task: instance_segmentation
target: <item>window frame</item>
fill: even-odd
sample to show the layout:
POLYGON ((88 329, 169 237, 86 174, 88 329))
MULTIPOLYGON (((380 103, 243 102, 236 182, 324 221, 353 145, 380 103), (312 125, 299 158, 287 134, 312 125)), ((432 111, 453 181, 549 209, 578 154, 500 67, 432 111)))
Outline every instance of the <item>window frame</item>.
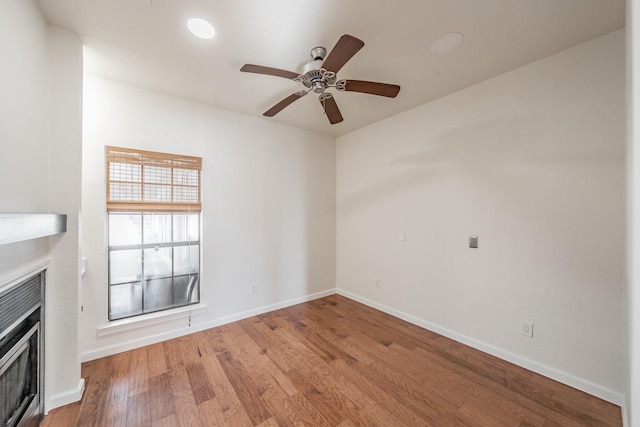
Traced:
POLYGON ((202 250, 202 202, 202 159, 197 157, 163 153, 111 146, 105 146, 106 172, 107 270, 107 320, 111 322, 166 311, 199 303, 201 299, 200 279, 202 250), (138 215, 140 219, 139 230, 141 243, 112 245, 111 225, 112 215, 138 215), (112 254, 126 250, 138 251, 139 257, 133 261, 140 273, 133 279, 112 284, 112 254), (149 243, 145 242, 145 229, 147 217, 155 215, 170 215, 170 241, 149 243), (171 248, 170 262, 171 270, 169 275, 153 276, 147 275, 145 253, 150 250, 158 250, 162 248, 171 248), (140 302, 140 309, 130 310, 124 315, 112 312, 113 287, 121 285, 130 285, 130 292, 140 292, 140 296, 129 300, 135 303, 140 302), (148 310, 145 306, 145 289, 155 280, 159 287, 162 281, 171 280, 169 297, 171 304, 160 308, 154 307, 148 310), (188 222, 190 215, 197 215, 197 235, 194 241, 187 232, 186 240, 174 241, 175 235, 174 231, 176 215, 185 215, 188 222), (186 248, 190 260, 192 246, 197 246, 197 267, 193 273, 190 265, 186 273, 176 274, 176 249, 186 248), (185 286, 184 282, 176 285, 176 280, 187 280, 185 289, 187 293, 184 303, 174 303, 175 293, 179 286, 185 286), (112 198, 112 189, 122 184, 140 187, 137 191, 126 192, 112 198), (155 187, 158 199, 154 199, 153 190, 151 197, 147 197, 145 188, 155 187), (147 180, 147 166, 159 174, 155 181, 152 175, 147 180), (124 174, 112 173, 113 164, 117 164, 117 168, 124 174), (134 290, 135 286, 140 286, 140 290, 134 290), (156 190, 163 187, 162 191, 156 190))

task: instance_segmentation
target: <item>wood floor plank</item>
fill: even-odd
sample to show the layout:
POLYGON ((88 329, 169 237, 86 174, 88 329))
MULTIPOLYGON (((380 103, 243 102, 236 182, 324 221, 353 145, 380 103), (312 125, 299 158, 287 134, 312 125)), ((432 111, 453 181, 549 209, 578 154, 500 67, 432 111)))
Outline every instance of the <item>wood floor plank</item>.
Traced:
POLYGON ((257 371, 264 373, 262 380, 264 384, 268 387, 269 385, 276 386, 280 389, 288 396, 293 396, 298 392, 289 379, 285 374, 255 342, 251 336, 249 336, 241 326, 237 324, 229 325, 229 330, 233 335, 235 341, 228 343, 229 348, 235 347, 239 352, 239 357, 243 364, 251 369, 253 365, 257 371))
POLYGON ((215 354, 203 356, 201 362, 214 391, 214 394, 224 413, 225 419, 233 417, 238 413, 242 414, 246 417, 242 403, 222 367, 216 355, 215 354))
MULTIPOLYGON (((464 367, 453 362, 447 362, 440 358, 436 358, 437 362, 445 363, 450 372, 456 376, 465 378, 469 380, 468 387, 472 388, 477 387, 482 387, 495 393, 503 399, 498 401, 508 402, 512 402, 527 410, 534 412, 545 418, 547 422, 556 421, 562 425, 566 426, 593 425, 598 424, 583 424, 572 417, 574 410, 570 408, 556 408, 556 405, 545 396, 536 394, 531 396, 524 396, 515 392, 505 385, 502 381, 496 382, 479 374, 474 370, 469 370, 464 367)), ((426 358, 433 356, 419 347, 416 351, 421 354, 426 358)))
POLYGON ((409 376, 397 372, 381 363, 377 362, 370 365, 354 364, 353 368, 379 385, 385 392, 401 401, 424 420, 433 425, 443 426, 466 425, 457 415, 459 406, 445 398, 439 393, 442 389, 429 388, 415 381, 409 376))
POLYGON ((126 426, 131 427, 149 427, 151 423, 151 418, 149 396, 149 392, 147 391, 134 393, 128 397, 127 408, 126 426))
POLYGON ((294 368, 290 361, 284 356, 278 346, 280 342, 276 334, 273 334, 273 330, 258 317, 256 317, 257 321, 252 323, 251 327, 264 336, 270 345, 265 351, 269 358, 277 365, 279 369, 285 373, 294 368))
MULTIPOLYGON (((451 400, 453 395, 467 403, 471 403, 483 407, 493 407, 497 413, 501 413, 501 418, 512 418, 520 420, 526 420, 540 425, 545 419, 533 411, 514 403, 491 390, 474 382, 470 382, 464 377, 458 374, 454 374, 438 365, 439 355, 428 357, 420 346, 411 352, 399 346, 392 345, 387 348, 399 362, 398 366, 418 366, 430 372, 430 379, 437 379, 436 386, 442 396, 447 396, 451 400)), ((413 375, 420 375, 416 371, 413 375)), ((439 406, 443 406, 442 402, 439 406)))
POLYGON ((149 388, 148 386, 149 374, 148 354, 145 348, 138 348, 140 349, 135 349, 130 352, 130 365, 128 369, 130 373, 128 376, 129 380, 129 387, 128 392, 130 396, 139 393, 148 392, 149 388))
POLYGON ((413 426, 429 426, 434 424, 429 423, 411 410, 408 406, 402 403, 392 395, 385 391, 382 385, 380 386, 365 376, 360 374, 357 369, 353 369, 342 360, 335 360, 332 365, 336 372, 341 374, 345 382, 351 385, 357 390, 367 390, 367 397, 386 410, 396 418, 406 425, 413 426))
POLYGON ((206 420, 206 425, 209 427, 225 427, 227 426, 224 415, 224 412, 220 404, 217 399, 213 398, 205 401, 198 405, 198 409, 199 415, 202 420, 206 420))
POLYGON ((515 420, 502 418, 499 414, 492 413, 491 411, 487 411, 475 405, 465 402, 458 411, 470 425, 500 427, 517 427, 521 424, 521 420, 515 420))
POLYGON ((322 393, 315 387, 296 369, 291 369, 286 374, 291 380, 297 390, 299 390, 301 396, 305 396, 311 405, 320 413, 324 416, 330 425, 335 426, 340 425, 344 417, 334 410, 332 403, 325 394, 322 393))
POLYGON ((79 416, 81 405, 80 401, 58 408, 52 410, 46 418, 42 421, 41 427, 67 427, 76 425, 76 422, 79 416))
POLYGON ((299 393, 298 394, 291 396, 287 399, 287 406, 292 407, 302 425, 322 427, 332 427, 335 425, 327 419, 323 412, 320 412, 303 394, 299 393))
POLYGON ((111 362, 114 358, 101 358, 83 364, 81 373, 85 380, 85 391, 77 423, 79 425, 90 425, 103 423, 106 418, 107 409, 105 403, 111 376, 111 362))
POLYGON ((180 344, 178 340, 169 340, 162 343, 163 349, 162 353, 164 357, 166 366, 168 371, 174 371, 180 369, 185 365, 182 354, 180 350, 180 344))
POLYGON ((167 368, 166 357, 157 357, 160 355, 164 355, 164 349, 162 342, 143 347, 142 349, 146 350, 147 356, 147 360, 149 373, 149 377, 154 377, 163 374, 167 372, 167 368))
POLYGON ((151 415, 151 421, 158 421, 167 417, 176 412, 175 409, 173 392, 170 384, 169 375, 165 372, 150 378, 148 383, 149 385, 149 395, 151 415))
POLYGON ((186 368, 172 370, 168 374, 169 381, 173 394, 174 403, 179 427, 205 427, 207 424, 200 419, 196 403, 191 388, 186 368))
POLYGON ((234 359, 229 351, 225 351, 217 355, 219 361, 243 406, 246 413, 255 426, 256 425, 272 417, 272 415, 268 410, 260 398, 261 392, 257 389, 255 385, 242 369, 238 361, 234 359))
POLYGON ((172 412, 172 414, 166 417, 152 422, 152 427, 176 427, 178 424, 178 419, 176 414, 172 412))
POLYGON ((196 405, 199 405, 215 397, 214 391, 206 375, 204 368, 199 360, 198 362, 190 362, 186 367, 187 374, 191 387, 191 391, 196 405))
POLYGON ((105 424, 109 426, 119 426, 126 425, 126 421, 130 379, 129 376, 131 356, 130 351, 113 355, 111 364, 112 370, 112 374, 109 381, 106 402, 104 403, 106 408, 105 414, 107 415, 105 424))
POLYGON ((236 427, 316 426, 321 427, 400 427, 404 426, 479 427, 569 427, 588 426, 619 427, 623 424, 619 407, 459 343, 338 295, 325 297, 149 346, 84 363, 81 369, 86 388, 82 402, 53 410, 44 418, 43 427, 97 426, 174 427, 213 426, 236 427))

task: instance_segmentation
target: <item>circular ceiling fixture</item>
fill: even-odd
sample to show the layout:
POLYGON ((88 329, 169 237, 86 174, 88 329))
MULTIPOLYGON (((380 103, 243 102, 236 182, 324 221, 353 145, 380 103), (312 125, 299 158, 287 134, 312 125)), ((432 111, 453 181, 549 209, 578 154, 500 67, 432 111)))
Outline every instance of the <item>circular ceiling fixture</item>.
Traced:
POLYGON ((215 30, 213 26, 208 22, 200 18, 193 18, 188 21, 187 25, 190 31, 196 36, 205 39, 209 39, 213 38, 215 34, 215 30))
POLYGON ((456 32, 452 32, 441 35, 435 39, 431 45, 430 49, 433 54, 445 54, 453 52, 457 48, 462 44, 463 40, 463 34, 456 32))

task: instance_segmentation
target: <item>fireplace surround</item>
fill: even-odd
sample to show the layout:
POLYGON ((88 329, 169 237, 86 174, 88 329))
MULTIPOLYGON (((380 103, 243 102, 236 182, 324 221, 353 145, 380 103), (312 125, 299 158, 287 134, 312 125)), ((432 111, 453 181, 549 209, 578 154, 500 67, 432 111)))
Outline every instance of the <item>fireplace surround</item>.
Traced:
POLYGON ((39 424, 44 414, 43 384, 44 350, 42 305, 44 284, 46 275, 45 270, 7 289, 0 290, 0 425, 4 427, 31 427, 39 424))

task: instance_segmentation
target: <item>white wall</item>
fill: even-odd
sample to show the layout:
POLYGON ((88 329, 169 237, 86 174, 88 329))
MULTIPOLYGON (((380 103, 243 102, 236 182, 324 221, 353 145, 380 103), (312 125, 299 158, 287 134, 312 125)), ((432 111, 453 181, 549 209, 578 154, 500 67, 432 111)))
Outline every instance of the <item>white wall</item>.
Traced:
POLYGON ((49 27, 49 51, 50 87, 48 195, 49 212, 58 212, 67 214, 67 232, 63 235, 50 237, 50 253, 51 259, 46 296, 46 366, 51 368, 46 370, 46 384, 50 384, 48 408, 60 406, 80 399, 84 383, 81 379, 78 336, 80 265, 79 241, 80 237, 80 216, 82 144, 82 45, 78 35, 53 27, 49 27))
POLYGON ((625 172, 624 33, 619 31, 534 63, 337 139, 337 283, 338 291, 620 404, 624 391, 623 338, 625 327, 623 313, 625 214, 625 172), (519 335, 520 319, 534 322, 534 339, 519 335), (467 248, 468 235, 479 235, 479 249, 467 248), (407 241, 398 240, 403 231, 407 241), (380 278, 380 288, 373 285, 380 278))
POLYGON ((86 360, 197 330, 240 317, 332 292, 335 288, 335 142, 332 138, 240 115, 201 104, 140 89, 85 74, 84 102, 83 191, 82 219, 83 225, 82 253, 88 260, 82 287, 81 343, 82 359, 86 360), (107 284, 105 224, 105 144, 203 157, 203 199, 201 285, 202 301, 207 307, 206 313, 195 316, 190 329, 185 317, 112 334, 113 328, 97 331, 107 323, 107 284), (251 283, 257 284, 258 293, 252 296, 249 291, 251 283))
POLYGON ((626 18, 627 38, 627 80, 628 88, 627 92, 628 146, 628 182, 628 223, 629 231, 627 235, 628 248, 627 267, 628 276, 627 299, 627 318, 628 326, 627 355, 626 365, 628 372, 626 385, 626 399, 625 404, 626 414, 625 427, 640 427, 640 222, 638 218, 640 211, 640 76, 638 70, 640 70, 640 0, 627 0, 626 18))
MULTIPOLYGON (((48 95, 47 26, 38 9, 31 1, 13 1, 0 1, 0 95, 0 145, 2 152, 0 159, 0 213, 26 212, 47 212, 47 181, 48 95)), ((0 246, 0 276, 33 259, 46 255, 49 245, 45 238, 26 242, 0 246)))
POLYGON ((0 2, 0 119, 0 213, 63 213, 68 215, 67 234, 0 246, 0 285, 28 273, 36 266, 48 266, 45 317, 46 376, 45 410, 79 399, 82 387, 77 340, 77 311, 78 275, 73 273, 78 270, 78 212, 80 205, 81 98, 80 93, 82 84, 80 40, 77 36, 48 27, 37 6, 32 0, 8 0, 0 2))

